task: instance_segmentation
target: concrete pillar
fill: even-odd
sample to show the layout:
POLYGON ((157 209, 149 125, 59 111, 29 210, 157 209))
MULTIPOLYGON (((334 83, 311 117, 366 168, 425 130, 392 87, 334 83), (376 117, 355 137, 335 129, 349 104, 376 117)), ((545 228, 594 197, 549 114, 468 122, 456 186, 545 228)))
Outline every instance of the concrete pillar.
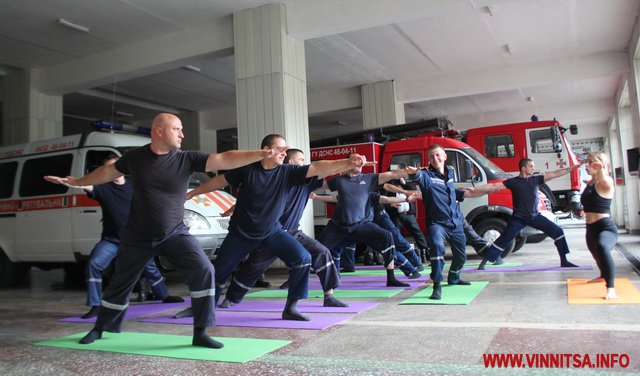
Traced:
POLYGON ((638 212, 640 208, 639 204, 638 185, 638 175, 630 175, 628 169, 629 164, 627 159, 626 150, 634 147, 633 135, 632 112, 630 106, 618 108, 618 119, 619 131, 618 135, 621 141, 621 150, 622 154, 625 178, 625 219, 625 226, 630 232, 634 233, 640 231, 640 216, 638 212))
POLYGON ((183 127, 183 132, 185 136, 182 143, 182 150, 203 150, 201 146, 202 132, 201 133, 200 119, 199 112, 183 112, 179 114, 183 127))
MULTIPOLYGON (((238 137, 239 149, 258 149, 264 135, 275 133, 284 135, 289 145, 303 150, 309 160, 309 140, 304 41, 293 40, 287 33, 286 8, 283 4, 271 4, 234 13, 234 35, 238 137)), ((308 205, 301 225, 304 232, 313 236, 312 205, 308 205)))
MULTIPOLYGON (((623 161, 621 152, 620 141, 617 130, 619 129, 615 118, 610 120, 609 129, 609 145, 610 147, 609 154, 611 161, 612 170, 615 174, 615 169, 620 168, 624 169, 623 161)), ((625 186, 616 186, 616 191, 612 205, 612 218, 618 227, 624 227, 624 206, 625 186)), ((619 176, 615 176, 616 180, 619 176)))
POLYGON ((3 145, 9 145, 63 136, 63 116, 62 97, 45 95, 38 91, 39 83, 39 77, 37 72, 32 70, 12 72, 4 76, 3 85, 4 96, 3 107, 3 145))
POLYGON ((398 102, 396 92, 395 81, 383 81, 375 83, 363 85, 361 88, 362 100, 363 122, 364 129, 370 129, 406 123, 405 119, 404 104, 398 102))

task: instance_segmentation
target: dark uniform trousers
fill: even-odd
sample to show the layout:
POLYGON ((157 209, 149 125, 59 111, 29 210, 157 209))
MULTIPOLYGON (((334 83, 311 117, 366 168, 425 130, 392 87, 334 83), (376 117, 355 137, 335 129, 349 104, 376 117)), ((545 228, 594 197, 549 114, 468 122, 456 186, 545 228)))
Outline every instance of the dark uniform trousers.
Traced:
POLYGON ((263 239, 251 239, 241 235, 231 227, 219 251, 214 263, 216 270, 216 292, 215 301, 217 302, 221 296, 227 280, 245 257, 251 252, 259 249, 265 252, 283 260, 289 269, 289 279, 290 287, 288 293, 288 298, 297 300, 307 298, 311 263, 311 256, 301 243, 285 230, 281 229, 277 230, 263 239))
POLYGON ((385 267, 389 265, 394 259, 396 254, 392 234, 388 231, 371 222, 362 222, 348 226, 342 226, 337 224, 331 220, 317 239, 330 250, 337 268, 340 269, 340 254, 344 245, 353 244, 353 241, 363 243, 382 254, 385 267))
POLYGON ((524 218, 517 216, 512 216, 503 232, 493 244, 489 247, 485 258, 492 262, 495 261, 510 243, 515 238, 522 228, 529 226, 539 230, 553 239, 559 254, 564 255, 569 253, 569 248, 563 231, 559 226, 539 213, 531 218, 524 218))
POLYGON ((204 253, 197 239, 189 234, 189 230, 184 224, 180 225, 162 239, 155 241, 137 238, 123 231, 121 238, 121 244, 115 259, 115 268, 114 278, 104 292, 95 327, 96 329, 112 332, 121 332, 122 324, 128 305, 130 294, 145 267, 151 259, 157 255, 165 257, 173 264, 184 279, 189 287, 195 327, 215 326, 214 284, 215 278, 214 267, 204 253))
POLYGON ((452 262, 449 270, 448 283, 457 283, 460 279, 460 273, 466 261, 466 240, 463 228, 460 224, 453 228, 435 223, 428 224, 428 237, 430 244, 429 256, 431 267, 431 272, 430 276, 433 282, 441 282, 443 279, 444 261, 446 250, 444 245, 447 240, 451 246, 452 254, 452 262))
MULTIPOLYGON (((262 274, 278 257, 271 252, 264 250, 255 250, 249 256, 232 275, 230 285, 226 293, 226 299, 236 304, 242 301, 242 300, 262 274)), ((312 264, 314 270, 319 278, 324 291, 334 289, 340 285, 340 277, 329 250, 318 241, 308 236, 302 230, 289 230, 288 232, 308 251, 311 256, 312 264)))

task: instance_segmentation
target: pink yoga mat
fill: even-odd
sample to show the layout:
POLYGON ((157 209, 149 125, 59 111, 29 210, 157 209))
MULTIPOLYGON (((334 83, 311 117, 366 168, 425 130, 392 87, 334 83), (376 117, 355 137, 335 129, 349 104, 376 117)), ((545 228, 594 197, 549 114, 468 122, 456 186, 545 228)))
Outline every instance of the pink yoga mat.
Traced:
MULTIPOLYGON (((125 320, 129 320, 144 316, 147 316, 175 309, 183 309, 191 306, 190 298, 185 298, 185 302, 175 303, 167 303, 155 302, 135 304, 129 306, 125 315, 125 320)), ((57 321, 64 322, 87 323, 95 323, 96 319, 95 317, 88 319, 83 319, 79 317, 66 317, 57 321)))
MULTIPOLYGON (((322 330, 346 321, 352 318, 352 315, 309 315, 311 321, 305 321, 283 320, 280 313, 249 313, 227 312, 216 311, 216 326, 245 327, 292 329, 322 330)), ((193 325, 193 317, 176 319, 171 315, 150 318, 139 320, 140 322, 153 323, 174 324, 193 325)))

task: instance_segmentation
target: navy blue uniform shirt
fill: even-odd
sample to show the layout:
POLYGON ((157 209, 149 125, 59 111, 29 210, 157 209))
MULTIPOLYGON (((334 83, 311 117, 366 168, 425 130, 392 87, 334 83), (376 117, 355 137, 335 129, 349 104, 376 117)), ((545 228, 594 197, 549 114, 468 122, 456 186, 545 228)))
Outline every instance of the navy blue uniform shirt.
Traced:
POLYGON ((129 214, 132 197, 132 185, 127 178, 124 184, 117 184, 112 182, 93 186, 93 191, 86 194, 91 198, 99 202, 102 210, 102 238, 107 237, 114 237, 119 239, 119 233, 121 228, 125 226, 129 214))
POLYGON ((368 220, 368 214, 366 209, 369 201, 369 193, 377 189, 378 185, 378 174, 359 174, 352 177, 345 175, 340 175, 327 182, 330 190, 338 192, 338 201, 332 217, 332 221, 341 226, 348 226, 368 220))
POLYGON ((452 228, 462 225, 464 219, 456 199, 463 196, 464 191, 456 189, 453 179, 454 174, 452 169, 447 166, 445 171, 445 175, 434 169, 422 169, 416 173, 415 178, 422 193, 427 225, 436 224, 452 228))
POLYGON ((280 223, 285 230, 297 230, 300 225, 299 223, 308 202, 309 197, 311 193, 323 185, 323 179, 320 179, 316 176, 307 180, 304 184, 291 187, 288 193, 286 201, 287 205, 280 219, 280 223))
POLYGON ((230 221, 230 226, 241 235, 251 239, 263 239, 282 227, 279 220, 284 211, 289 190, 292 186, 304 184, 309 165, 301 166, 290 164, 280 165, 272 169, 265 169, 260 161, 226 172, 225 177, 228 183, 239 187, 239 194, 234 213, 230 221))

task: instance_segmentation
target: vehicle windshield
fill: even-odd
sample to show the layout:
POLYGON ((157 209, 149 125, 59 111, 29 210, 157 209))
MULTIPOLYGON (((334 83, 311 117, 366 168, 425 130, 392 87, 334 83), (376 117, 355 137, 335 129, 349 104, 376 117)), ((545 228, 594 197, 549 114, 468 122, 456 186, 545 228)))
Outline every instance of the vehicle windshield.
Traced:
POLYGON ((495 180, 504 179, 512 177, 512 175, 505 172, 499 167, 492 162, 476 150, 470 147, 468 147, 461 149, 463 150, 477 163, 483 167, 487 174, 487 180, 495 180))

